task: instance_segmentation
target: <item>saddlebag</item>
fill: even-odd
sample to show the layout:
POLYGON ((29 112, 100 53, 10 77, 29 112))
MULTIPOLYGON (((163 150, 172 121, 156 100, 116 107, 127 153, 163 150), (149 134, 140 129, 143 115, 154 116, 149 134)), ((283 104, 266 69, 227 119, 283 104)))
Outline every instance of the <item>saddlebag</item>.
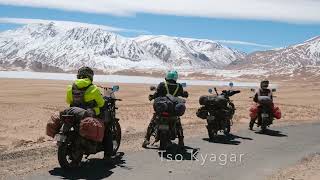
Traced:
POLYGON ((175 113, 177 116, 181 116, 184 115, 185 111, 186 111, 186 107, 184 103, 179 103, 175 105, 175 113))
POLYGON ((103 121, 95 118, 89 117, 82 119, 80 123, 79 135, 87 139, 98 142, 102 142, 104 135, 105 128, 104 123, 103 121))
POLYGON ((56 114, 53 114, 49 120, 46 126, 46 135, 50 136, 50 137, 54 138, 54 137, 59 131, 62 125, 61 118, 60 120, 60 116, 57 112, 56 114))
POLYGON ((204 107, 200 107, 196 113, 197 117, 201 118, 202 119, 206 119, 208 116, 208 110, 203 106, 204 107))
POLYGON ((282 114, 281 113, 281 109, 280 111, 279 107, 274 106, 273 111, 274 116, 276 119, 280 119, 282 114))
POLYGON ((258 104, 254 104, 250 107, 249 111, 250 117, 251 119, 255 119, 257 117, 258 111, 258 104))

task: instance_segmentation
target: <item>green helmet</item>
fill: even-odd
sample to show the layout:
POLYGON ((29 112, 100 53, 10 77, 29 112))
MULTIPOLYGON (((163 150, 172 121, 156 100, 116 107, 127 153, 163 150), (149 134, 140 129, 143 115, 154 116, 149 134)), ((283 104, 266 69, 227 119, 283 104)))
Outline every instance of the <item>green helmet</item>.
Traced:
POLYGON ((174 70, 170 70, 172 71, 168 71, 166 75, 166 78, 164 79, 168 80, 172 80, 177 81, 178 77, 178 72, 174 70))
POLYGON ((93 70, 89 67, 81 67, 78 71, 77 77, 78 79, 89 78, 92 82, 93 80, 94 73, 93 70))

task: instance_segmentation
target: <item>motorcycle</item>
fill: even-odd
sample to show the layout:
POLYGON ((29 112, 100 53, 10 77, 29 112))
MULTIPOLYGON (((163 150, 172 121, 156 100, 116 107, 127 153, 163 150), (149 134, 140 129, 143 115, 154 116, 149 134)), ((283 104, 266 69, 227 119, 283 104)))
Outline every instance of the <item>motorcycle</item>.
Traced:
MULTIPOLYGON (((155 120, 156 124, 153 128, 152 135, 155 139, 152 145, 155 143, 160 141, 159 151, 160 150, 166 150, 166 149, 170 143, 178 137, 178 133, 179 133, 176 127, 178 121, 180 121, 180 116, 173 112, 164 111, 162 112, 155 112, 154 115, 155 120)), ((185 99, 177 97, 175 97, 171 95, 167 95, 166 97, 176 104, 185 104, 185 99)), ((150 101, 154 100, 156 101, 153 94, 149 94, 149 99, 150 101)), ((183 93, 183 97, 186 98, 188 97, 188 93, 186 91, 183 93)), ((150 89, 151 91, 155 91, 157 87, 151 86, 150 89)), ((181 83, 183 87, 187 87, 185 83, 181 83)))
MULTIPOLYGON (((273 124, 274 117, 273 108, 274 108, 273 101, 270 96, 258 96, 258 111, 257 115, 258 121, 257 126, 259 127, 260 125, 262 133, 263 132, 265 132, 270 125, 273 124)), ((276 93, 276 89, 272 89, 271 91, 276 93)), ((255 89, 251 89, 252 92, 256 92, 256 90, 255 89)), ((254 97, 249 97, 252 98, 254 97)), ((274 95, 273 97, 275 97, 274 95)))
MULTIPOLYGON (((79 133, 80 123, 73 115, 62 115, 61 118, 62 126, 58 134, 56 134, 54 138, 57 143, 58 149, 58 160, 61 167, 66 169, 69 168, 79 167, 81 162, 85 154, 87 159, 90 154, 95 154, 104 150, 102 142, 97 142, 83 138, 79 133)), ((102 113, 101 118, 104 122, 108 122, 107 126, 110 131, 109 134, 112 135, 112 146, 113 146, 111 154, 114 155, 116 154, 120 146, 121 138, 121 127, 119 123, 119 119, 116 116, 116 110, 118 109, 116 106, 116 102, 122 100, 116 98, 114 93, 119 91, 119 86, 114 86, 111 88, 107 87, 97 86, 104 90, 105 107, 106 107, 102 113)))
MULTIPOLYGON (((207 123, 207 125, 206 125, 208 133, 210 140, 214 140, 214 139, 218 134, 219 131, 222 131, 225 135, 229 135, 231 130, 231 125, 232 127, 233 123, 232 119, 236 109, 234 104, 230 98, 232 96, 241 92, 238 90, 224 90, 219 94, 216 88, 214 88, 216 95, 206 96, 201 96, 199 100, 201 106, 197 112, 197 116, 203 119, 206 119, 207 123)), ((209 88, 208 92, 213 95, 213 90, 209 88)))

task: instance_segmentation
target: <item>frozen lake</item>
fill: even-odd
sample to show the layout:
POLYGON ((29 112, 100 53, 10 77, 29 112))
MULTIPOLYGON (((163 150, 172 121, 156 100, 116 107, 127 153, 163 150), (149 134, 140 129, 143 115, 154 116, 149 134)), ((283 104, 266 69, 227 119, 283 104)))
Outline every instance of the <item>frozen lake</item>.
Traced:
MULTIPOLYGON (((50 73, 38 72, 16 71, 0 71, 0 78, 7 78, 36 79, 59 80, 74 80, 77 76, 74 74, 60 73, 50 73)), ((95 75, 94 80, 96 82, 120 83, 126 83, 149 84, 157 84, 163 80, 163 78, 148 77, 140 76, 135 76, 115 75, 95 75)), ((188 85, 201 86, 228 86, 229 81, 199 80, 188 80, 180 79, 179 82, 184 82, 188 85)), ((255 82, 233 82, 235 87, 257 87, 259 83, 255 82)))

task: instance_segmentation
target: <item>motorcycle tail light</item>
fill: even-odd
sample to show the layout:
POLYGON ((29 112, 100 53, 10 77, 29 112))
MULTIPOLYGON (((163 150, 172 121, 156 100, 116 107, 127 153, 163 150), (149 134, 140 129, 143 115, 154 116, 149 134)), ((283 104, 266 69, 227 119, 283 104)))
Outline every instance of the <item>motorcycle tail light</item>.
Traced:
POLYGON ((168 117, 169 115, 169 113, 168 112, 164 112, 163 111, 162 116, 168 117))

